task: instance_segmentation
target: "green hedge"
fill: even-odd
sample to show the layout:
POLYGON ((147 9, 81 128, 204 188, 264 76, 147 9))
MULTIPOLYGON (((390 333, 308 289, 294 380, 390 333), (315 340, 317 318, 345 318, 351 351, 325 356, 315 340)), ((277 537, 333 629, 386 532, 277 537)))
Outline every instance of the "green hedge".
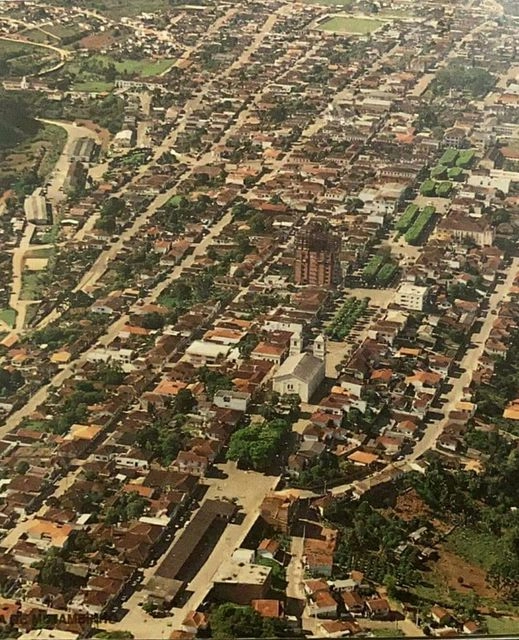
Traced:
POLYGON ((388 285, 393 279, 396 274, 398 267, 392 263, 388 263, 383 266, 379 271, 376 277, 377 283, 383 286, 388 285))
POLYGON ((465 168, 469 167, 473 160, 476 153, 472 150, 464 150, 459 153, 459 156, 455 164, 459 167, 465 168))
POLYGON ((412 226, 405 235, 406 242, 413 245, 418 244, 423 233, 435 212, 435 207, 429 206, 424 208, 412 226))
POLYGON ((411 226, 415 219, 418 214, 419 210, 418 206, 414 204, 409 204, 406 208, 402 215, 398 221, 395 226, 396 230, 404 232, 411 226))
POLYGON ((452 190, 453 186, 452 182, 447 181, 443 181, 443 182, 436 183, 435 192, 436 190, 436 195, 439 197, 448 197, 452 190))
POLYGON ((450 169, 449 168, 447 175, 448 178, 452 180, 456 180, 460 179, 463 175, 463 170, 459 167, 454 167, 450 169))
POLYGON ((434 180, 428 179, 422 183, 422 184, 420 188, 420 193, 425 196, 434 196, 435 194, 435 190, 436 184, 434 180))
POLYGON ((453 148, 447 148, 440 159, 440 164, 448 166, 454 166, 458 157, 459 151, 453 148))
POLYGON ((386 261, 386 256, 382 255, 374 255, 365 267, 363 271, 363 277, 368 280, 374 278, 380 268, 386 261))
POLYGON ((447 172, 447 167, 441 164, 436 166, 431 170, 431 178, 440 178, 445 177, 445 176, 447 172))

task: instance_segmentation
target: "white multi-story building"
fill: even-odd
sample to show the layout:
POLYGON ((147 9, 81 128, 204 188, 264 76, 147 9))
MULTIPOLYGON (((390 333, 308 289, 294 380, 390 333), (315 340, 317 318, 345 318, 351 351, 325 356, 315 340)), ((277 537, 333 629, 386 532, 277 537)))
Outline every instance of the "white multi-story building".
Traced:
POLYGON ((406 309, 419 311, 423 310, 428 294, 428 288, 423 286, 419 286, 407 283, 402 283, 399 287, 396 293, 395 302, 398 305, 406 309))

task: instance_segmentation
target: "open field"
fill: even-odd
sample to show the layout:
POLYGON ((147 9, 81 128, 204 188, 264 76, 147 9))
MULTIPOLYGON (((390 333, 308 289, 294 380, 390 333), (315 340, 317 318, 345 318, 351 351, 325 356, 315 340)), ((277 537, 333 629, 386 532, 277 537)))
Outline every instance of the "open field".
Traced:
POLYGON ((438 548, 438 560, 428 563, 429 570, 423 574, 424 582, 412 588, 412 592, 417 596, 432 603, 437 602, 453 606, 455 593, 466 595, 475 594, 490 607, 499 607, 500 597, 496 590, 486 581, 487 570, 501 554, 499 540, 489 534, 483 534, 463 528, 458 528, 448 535, 443 545, 438 548))
POLYGON ((487 598, 492 599, 497 598, 497 592, 486 582, 486 571, 480 567, 445 549, 441 549, 440 556, 435 566, 435 570, 443 579, 449 588, 460 593, 468 594, 472 592, 483 598, 487 598))
POLYGON ((0 39, 0 58, 3 62, 2 69, 0 73, 0 77, 16 77, 33 75, 44 69, 49 68, 59 60, 57 54, 49 50, 29 43, 17 42, 0 39))
POLYGON ((174 60, 170 59, 151 60, 147 59, 126 59, 118 60, 108 55, 92 55, 86 62, 82 63, 75 61, 66 65, 65 71, 74 77, 73 88, 77 90, 96 92, 110 91, 114 87, 113 74, 114 67, 116 76, 128 76, 140 78, 155 76, 166 70, 173 64, 174 60))
MULTIPOLYGON (((140 77, 147 77, 156 75, 168 69, 175 61, 171 59, 153 60, 146 59, 138 60, 129 60, 118 61, 113 60, 117 71, 120 73, 134 74, 140 77)), ((105 57, 105 60, 110 61, 110 58, 105 57)))
POLYGON ((45 33, 39 28, 32 28, 21 31, 21 35, 25 38, 38 43, 44 43, 57 44, 58 40, 49 35, 45 33))
POLYGON ((6 324, 10 327, 14 326, 16 319, 16 313, 14 309, 9 308, 0 309, 0 320, 6 324))
POLYGON ((22 275, 22 288, 20 298, 22 300, 34 300, 38 299, 41 289, 40 278, 40 274, 36 272, 29 272, 25 271, 22 275))
POLYGON ((486 616, 484 619, 489 635, 495 635, 516 634, 519 629, 519 618, 496 617, 486 616))
POLYGON ((52 171, 57 161, 61 154, 67 138, 66 130, 56 125, 44 124, 40 135, 36 137, 35 142, 43 145, 45 151, 39 166, 38 174, 42 177, 49 175, 52 171))
POLYGON ((83 37, 80 41, 80 46, 93 51, 97 51, 110 46, 116 39, 111 33, 107 32, 103 32, 101 33, 96 33, 83 37))
POLYGON ((60 39, 78 39, 82 36, 82 32, 77 26, 73 25, 63 25, 56 24, 45 27, 45 31, 47 31, 55 36, 60 39))
POLYGON ((102 81, 91 80, 87 81, 73 82, 73 89, 76 91, 82 91, 90 93, 100 93, 109 92, 113 89, 114 85, 113 83, 102 81))
POLYGON ((319 24, 318 27, 323 30, 336 33, 355 34, 362 35, 371 33, 375 31, 385 24, 382 20, 363 18, 359 18, 344 16, 334 16, 329 19, 319 24))
POLYGON ((458 528, 452 532, 447 539, 446 544, 446 549, 464 558, 468 561, 483 568, 483 569, 488 570, 496 560, 502 557, 502 546, 499 539, 495 536, 465 528, 458 528))
POLYGON ((8 40, 0 39, 0 56, 4 57, 15 57, 24 55, 28 55, 41 50, 34 47, 31 44, 22 42, 16 42, 12 40, 8 40))
POLYGON ((143 12, 151 13, 166 9, 170 6, 168 0, 95 0, 91 4, 92 8, 103 14, 116 19, 125 16, 133 16, 138 15, 143 12))
POLYGON ((315 4, 328 6, 335 7, 348 8, 353 4, 353 0, 303 0, 307 4, 315 4))

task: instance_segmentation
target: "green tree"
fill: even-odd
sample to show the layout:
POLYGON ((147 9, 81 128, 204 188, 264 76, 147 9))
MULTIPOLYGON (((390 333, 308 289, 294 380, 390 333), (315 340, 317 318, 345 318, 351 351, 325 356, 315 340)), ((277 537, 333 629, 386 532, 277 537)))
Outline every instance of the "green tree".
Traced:
POLYGON ((228 459, 237 461, 245 466, 262 471, 266 470, 279 452, 284 437, 291 424, 283 419, 274 419, 260 424, 249 425, 237 430, 231 437, 227 454, 228 459))
POLYGON ((389 598, 394 599, 397 597, 398 593, 397 580, 394 575, 390 574, 386 574, 384 578, 384 584, 386 588, 387 594, 389 598))
POLYGON ((196 405, 196 401, 192 393, 189 389, 180 389, 175 399, 175 409, 178 413, 182 414, 186 414, 190 412, 196 405))
POLYGON ((211 399, 217 391, 223 389, 232 389, 232 381, 228 376, 217 371, 214 371, 205 366, 200 368, 198 375, 200 381, 204 384, 206 393, 211 399))
POLYGON ((210 622, 212 637, 216 640, 231 640, 235 638, 280 637, 283 631, 282 624, 276 621, 270 619, 264 618, 250 606, 240 606, 230 603, 226 603, 219 606, 211 613, 210 622))
POLYGON ((140 325, 144 328, 152 330, 156 330, 160 329, 164 327, 165 321, 163 315, 157 312, 154 312, 143 315, 140 321, 140 325))
POLYGON ((17 474, 23 475, 28 471, 30 467, 29 463, 25 460, 22 460, 16 465, 15 470, 17 474))
POLYGON ((38 581, 42 584, 63 588, 65 581, 66 574, 65 563, 58 550, 52 547, 47 553, 45 557, 41 562, 39 566, 39 574, 38 581))

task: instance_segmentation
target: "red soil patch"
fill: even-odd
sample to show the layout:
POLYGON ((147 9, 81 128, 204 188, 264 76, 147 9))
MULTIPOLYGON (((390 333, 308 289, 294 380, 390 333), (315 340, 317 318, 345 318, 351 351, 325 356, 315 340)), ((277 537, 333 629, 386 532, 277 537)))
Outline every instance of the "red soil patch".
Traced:
POLYGON ((462 558, 445 549, 441 549, 438 561, 434 563, 434 572, 440 574, 446 585, 458 592, 467 594, 472 591, 481 597, 495 599, 499 597, 497 592, 486 582, 486 572, 482 568, 472 565, 462 558), (464 578, 460 584, 459 578, 464 578))
POLYGON ((80 46, 87 49, 92 50, 100 50, 105 48, 111 45, 115 40, 113 36, 108 33, 99 33, 86 36, 80 40, 80 46))
POLYGON ((111 139, 111 135, 109 131, 90 120, 81 120, 83 119, 77 121, 79 125, 83 126, 91 130, 96 133, 101 142, 102 149, 107 149, 111 139))

